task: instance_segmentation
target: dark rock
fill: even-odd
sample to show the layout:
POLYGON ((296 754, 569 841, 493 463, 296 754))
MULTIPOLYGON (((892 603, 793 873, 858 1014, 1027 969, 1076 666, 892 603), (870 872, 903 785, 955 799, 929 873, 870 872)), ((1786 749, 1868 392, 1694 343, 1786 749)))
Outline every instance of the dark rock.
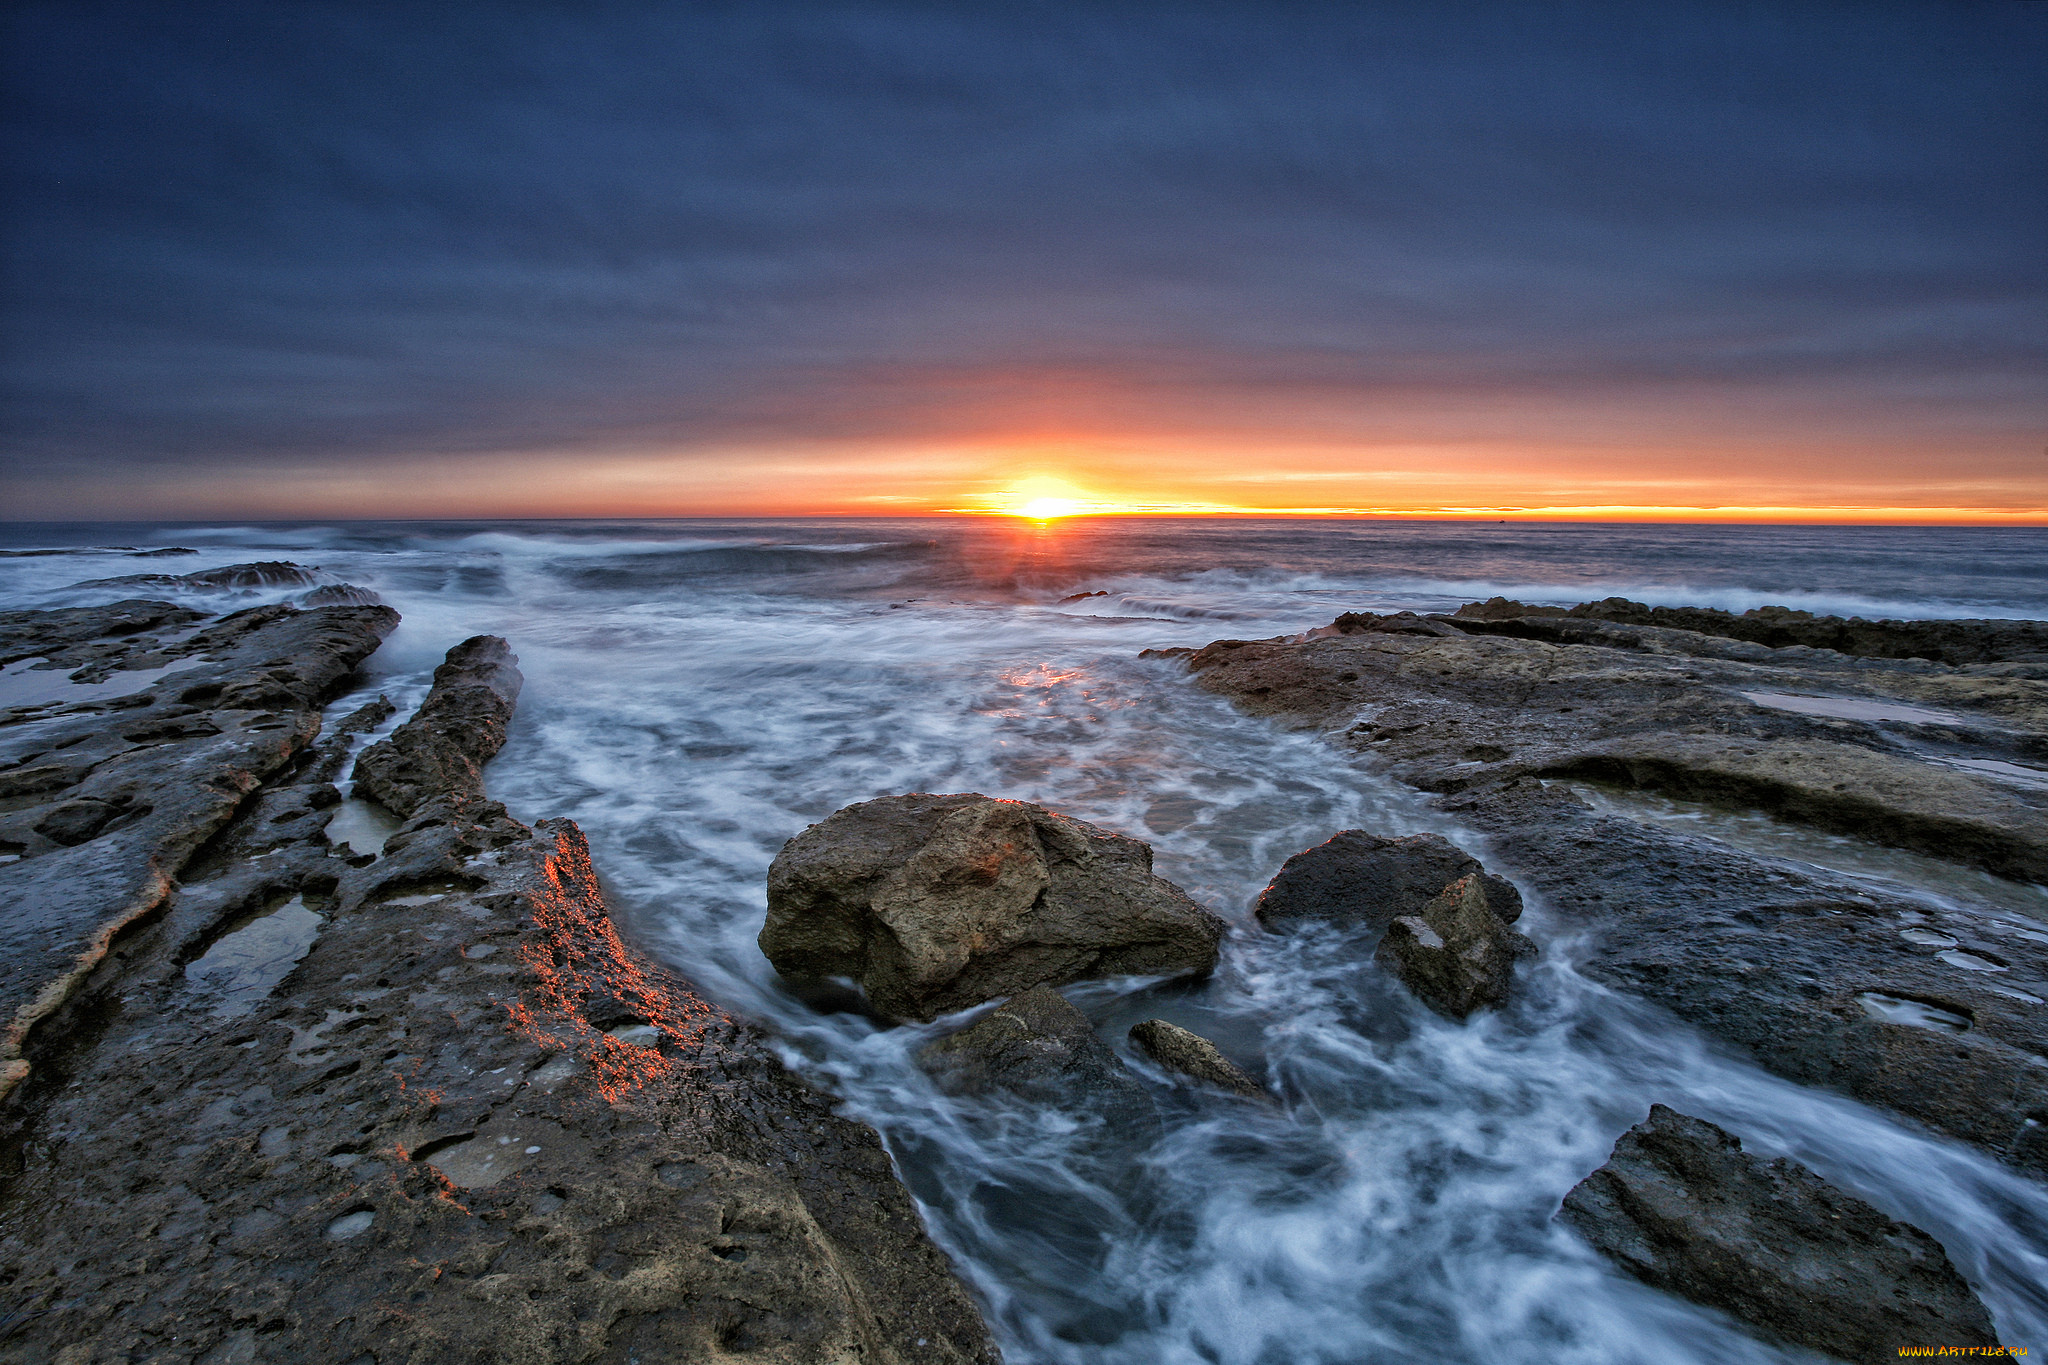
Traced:
POLYGON ((158 656, 174 650, 202 660, 166 678, 188 702, 172 706, 152 691, 102 704, 17 708, 0 721, 0 771, 13 773, 19 793, 0 814, 0 842, 20 854, 0 870, 0 1096, 29 1074, 33 1037, 105 957, 116 938, 160 911, 190 860, 226 826, 259 784, 285 775, 319 727, 318 710, 397 620, 389 608, 262 609, 225 618, 192 636, 169 644, 147 633, 188 616, 154 604, 120 603, 108 608, 96 634, 87 613, 13 614, 14 637, 58 641, 73 654, 99 649, 98 663, 110 668, 129 662, 134 651, 158 656))
POLYGON ((186 575, 139 574, 92 580, 75 584, 76 588, 137 587, 160 590, 221 590, 273 586, 309 585, 318 582, 316 571, 285 561, 264 561, 219 567, 186 575))
POLYGON ((353 734, 376 728, 396 713, 396 707, 387 696, 380 695, 356 708, 336 722, 332 729, 334 734, 353 734))
POLYGON ((1250 1098, 1269 1100, 1271 1095, 1255 1078, 1224 1056, 1214 1043, 1198 1034, 1162 1019, 1144 1020, 1130 1028, 1128 1035, 1132 1043, 1161 1068, 1177 1075, 1250 1098))
POLYGON ((342 798, 330 783, 306 783, 304 773, 295 771, 258 791, 245 805, 237 818, 190 863, 182 880, 189 882, 212 879, 252 861, 283 851, 312 858, 310 845, 332 817, 327 813, 342 798))
POLYGON ((403 818, 412 815, 430 800, 443 796, 460 801, 481 799, 484 792, 481 769, 502 747, 522 681, 507 643, 499 637, 477 635, 455 646, 436 670, 430 694, 417 713, 388 738, 363 752, 352 771, 357 794, 376 801, 403 818))
MULTIPOLYGON (((295 661, 291 650, 302 645, 319 660, 326 636, 350 623, 381 623, 386 630, 398 617, 387 608, 303 612, 288 604, 266 605, 222 615, 198 630, 180 629, 205 618, 204 614, 147 602, 123 602, 105 609, 105 618, 95 623, 95 607, 24 615, 53 618, 26 624, 18 635, 0 624, 0 642, 15 634, 29 653, 45 653, 49 666, 68 669, 72 681, 104 683, 123 672, 158 668, 183 661, 181 668, 158 684, 187 704, 219 705, 232 687, 235 696, 275 699, 280 705, 298 705, 314 694, 298 684, 313 679, 322 690, 331 682, 321 662, 318 679, 295 661), (261 648, 269 656, 259 662, 250 651, 261 648), (194 659, 215 668, 191 666, 194 659)), ((147 692, 138 697, 112 701, 107 705, 152 705, 158 698, 147 692)))
POLYGON ((1395 917, 1376 950, 1376 959, 1391 968, 1417 997, 1440 1013, 1461 1020, 1481 1006, 1496 1006, 1507 1000, 1515 958, 1534 954, 1532 942, 1508 928, 1490 907, 1487 886, 1480 875, 1469 874, 1450 884, 1417 914, 1395 917))
POLYGON ((1896 1361, 1901 1345, 1994 1346, 1998 1340, 1991 1320, 1935 1239, 1838 1189, 1794 1161, 1747 1156, 1736 1138, 1716 1126, 1655 1104, 1648 1119, 1621 1137, 1609 1161, 1568 1194, 1560 1215, 1623 1270, 1648 1284, 1727 1313, 1781 1340, 1853 1362, 1896 1361))
POLYGON ((73 846, 86 842, 94 837, 121 813, 122 805, 97 799, 87 798, 59 803, 31 827, 58 845, 73 846))
POLYGON ((1072 594, 1059 600, 1060 606, 1094 598, 1106 597, 1110 595, 1106 590, 1094 590, 1072 594))
POLYGON ((0 666, 35 657, 45 657, 52 667, 74 669, 94 659, 96 652, 80 652, 82 647, 97 645, 105 649, 130 649, 128 639, 149 632, 162 632, 205 619, 207 614, 164 602, 129 599, 102 607, 86 607, 44 611, 0 611, 0 666))
POLYGON ((299 774, 299 781, 322 784, 337 782, 353 755, 361 732, 375 728, 391 717, 396 708, 386 697, 381 695, 355 709, 328 727, 327 732, 313 748, 299 774))
POLYGON ((1143 1086, 1095 1032, 1086 1015, 1049 986, 1036 986, 1014 997, 964 1029, 925 1046, 918 1061, 946 1093, 975 1096, 1001 1091, 1036 1104, 1100 1114, 1114 1134, 1148 1131, 1157 1121, 1156 1111, 1143 1086))
MULTIPOLYGON (((973 1305, 929 1241, 876 1136, 776 1065, 761 1037, 704 1002, 687 984, 624 949, 609 922, 579 833, 565 821, 526 830, 489 802, 466 805, 464 821, 419 830, 404 857, 341 873, 312 946, 284 983, 250 1013, 223 1018, 161 951, 93 993, 126 1000, 70 1087, 45 1098, 34 1130, 75 1134, 9 1182, 0 1257, 18 1300, 50 1305, 0 1346, 0 1360, 48 1360, 71 1341, 126 1359, 169 1337, 198 1359, 256 1319, 275 1359, 523 1360, 728 1359, 745 1343, 774 1344, 786 1359, 993 1362, 997 1356, 973 1305), (628 1042, 589 1025, 578 1006, 596 995, 625 999, 649 1031, 628 1042), (399 905, 454 873, 473 883, 425 905, 399 905)), ((203 885, 181 898, 181 909, 205 906, 203 885)))
POLYGON ((1493 844, 1566 920, 1595 927, 1581 970, 1606 984, 1655 1000, 1690 1022, 1749 1051, 1766 1067, 1794 1081, 1833 1087, 1900 1112, 2022 1164, 2048 1169, 2048 1155, 2033 1142, 2046 1116, 2038 1058, 2048 1054, 2048 1018, 2008 990, 2048 995, 2048 948, 2013 931, 2008 915, 1977 915, 1960 905, 1941 911, 1864 881, 1852 882, 1669 829, 1599 813, 1568 790, 1525 782, 1454 798, 1459 817, 1489 827, 1493 844), (1883 1008, 1886 998, 1917 1001, 1961 1022, 1962 1032, 1931 1026, 1883 1008), (1951 944, 2005 964, 2004 972, 1969 971, 1941 958, 1951 944))
POLYGON ((57 791, 76 784, 86 775, 92 765, 73 762, 54 762, 19 766, 0 773, 0 800, 57 791))
POLYGON ((1323 634, 1351 635, 1376 633, 1433 636, 1452 636, 1462 633, 1457 627, 1408 611, 1386 615, 1367 613, 1344 613, 1338 616, 1330 626, 1311 633, 1311 637, 1323 634))
POLYGON ((768 876, 768 917, 759 944, 780 973, 800 980, 846 976, 861 982, 876 1010, 896 1018, 925 1019, 1041 985, 1128 974, 1173 975, 1212 971, 1224 925, 1173 884, 1152 874, 1148 845, 1025 802, 992 800, 976 794, 936 795, 917 793, 865 802, 847 808, 791 839, 774 861, 768 876))
POLYGON ((1290 857, 1259 898, 1254 911, 1262 924, 1275 931, 1309 918, 1384 931, 1397 917, 1418 914, 1452 882, 1472 874, 1483 878, 1489 907, 1505 924, 1518 920, 1522 906, 1519 892, 1506 879, 1486 873, 1478 860, 1434 833, 1389 839, 1356 829, 1340 831, 1326 842, 1290 857))
POLYGON ((218 724, 192 706, 152 707, 143 711, 140 719, 131 724, 124 724, 119 728, 122 738, 135 743, 207 736, 221 733, 218 724))
POLYGON ((352 584, 331 584, 317 587, 297 599, 300 606, 345 605, 379 605, 384 600, 372 590, 352 584))
POLYGON ((1535 607, 1499 597, 1460 608, 1454 616, 1461 621, 1498 622, 1540 617, 1568 617, 1689 631, 1781 648, 1791 646, 1826 649, 1858 657, 1884 659, 1925 659, 1952 665, 2017 661, 2048 662, 2048 622, 2029 620, 1871 620, 1822 616, 1780 606, 1760 607, 1738 614, 1712 608, 1657 606, 1613 597, 1568 608, 1535 607))
POLYGON ((1451 619, 1464 628, 1534 638, 1550 638, 1569 621, 1588 621, 1685 631, 1781 648, 1796 646, 1831 650, 1856 657, 1880 659, 1923 659, 1954 665, 2048 660, 2048 624, 2026 620, 1965 620, 1905 621, 1821 616, 1781 606, 1765 606, 1737 614, 1710 608, 1649 605, 1616 596, 1567 608, 1531 605, 1498 597, 1459 608, 1451 619))
POLYGON ((1568 609, 1559 607, 1531 605, 1497 595, 1482 603, 1469 603, 1459 607, 1453 615, 1459 622, 1508 620, 1539 616, 1562 616, 1568 614, 1568 609))
POLYGON ((262 561, 226 566, 183 576, 183 581, 197 587, 227 588, 311 584, 317 582, 316 571, 286 561, 262 561))

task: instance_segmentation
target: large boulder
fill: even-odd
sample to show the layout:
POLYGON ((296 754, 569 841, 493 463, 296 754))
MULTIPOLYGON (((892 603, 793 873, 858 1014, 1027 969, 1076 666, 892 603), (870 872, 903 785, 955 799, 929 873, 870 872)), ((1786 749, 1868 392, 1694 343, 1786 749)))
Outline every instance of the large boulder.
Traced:
POLYGON ((1560 1216, 1630 1275, 1667 1292, 1724 1311, 1779 1339, 1850 1361, 1894 1360, 1904 1345, 1991 1346, 1998 1342, 1992 1321, 1934 1238, 1841 1191, 1796 1162, 1747 1155, 1733 1134, 1659 1104, 1617 1142, 1609 1162, 1588 1176, 1565 1199, 1560 1216))
POLYGON ((793 838, 776 857, 768 876, 768 915, 758 943, 779 972, 796 979, 853 978, 863 986, 874 1009, 895 1018, 924 1020, 1037 986, 1121 975, 1177 975, 1212 971, 1225 925, 1173 884, 1152 874, 1149 846, 1032 804, 969 794, 912 793, 851 805, 793 838))
POLYGON ((1511 882, 1485 872, 1478 860, 1436 834, 1388 838, 1355 829, 1341 831, 1324 843, 1290 857, 1257 901, 1256 916, 1269 929, 1284 929, 1301 920, 1324 920, 1383 931, 1398 917, 1416 915, 1452 882, 1472 874, 1480 877, 1492 910, 1503 922, 1512 923, 1521 913, 1521 898, 1511 882))
POLYGON ((1157 1113, 1143 1085, 1097 1035, 1084 1013, 1048 986, 1037 986, 1005 1002, 970 1026, 924 1047, 919 1062, 945 1093, 976 1096, 1002 1092, 1033 1103, 1101 1117, 1112 1136, 1147 1135, 1157 1126, 1157 1113))
POLYGON ((1534 955, 1536 946, 1506 925, 1491 908, 1487 879, 1471 873, 1450 884, 1417 915, 1396 917, 1376 949, 1376 959, 1393 970, 1416 996, 1441 1014, 1462 1020, 1477 1008, 1502 1004, 1508 995, 1515 958, 1534 955))
POLYGON ((1130 1041, 1152 1061, 1166 1071, 1204 1085, 1221 1089, 1249 1098, 1271 1100, 1271 1095, 1255 1078, 1224 1055, 1210 1039, 1162 1019, 1152 1018, 1133 1025, 1128 1034, 1130 1041))

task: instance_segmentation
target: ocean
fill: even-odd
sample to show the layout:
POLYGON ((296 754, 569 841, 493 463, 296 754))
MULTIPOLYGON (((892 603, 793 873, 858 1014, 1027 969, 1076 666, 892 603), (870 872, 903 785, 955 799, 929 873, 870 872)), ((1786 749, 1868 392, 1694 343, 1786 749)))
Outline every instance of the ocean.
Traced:
MULTIPOLYGON (((1439 610, 1497 594, 1556 605, 1610 596, 1741 609, 1772 603, 1863 616, 2048 618, 2048 530, 1108 519, 674 521, 0 527, 0 602, 23 608, 167 595, 214 609, 296 596, 303 585, 220 593, 75 587, 81 580, 283 558, 374 590, 406 618, 335 716, 382 692, 408 713, 447 647, 476 632, 508 637, 528 679, 509 744, 488 773, 491 792, 525 820, 567 815, 582 825, 627 932, 726 1007, 770 1026, 786 1060, 882 1133, 936 1236, 977 1291, 1012 1363, 1334 1365, 1340 1362, 1751 1362, 1813 1359, 1761 1345, 1725 1319, 1621 1277, 1552 1218, 1560 1199, 1656 1101, 1725 1125, 1757 1152, 1789 1155, 1940 1238, 2016 1344, 2048 1344, 2048 1191, 1988 1159, 1851 1100, 1778 1080, 1657 1010, 1598 986, 1573 969, 1577 930, 1533 902, 1522 926, 1544 946, 1511 1007, 1458 1026, 1426 1013, 1334 933, 1261 934, 1248 906, 1286 857, 1344 828, 1441 833, 1485 857, 1484 841, 1306 733, 1243 716, 1143 649, 1300 632, 1347 610, 1439 610), (848 803, 913 789, 1029 799, 1153 843, 1159 869, 1232 924, 1220 972, 1198 987, 1117 980, 1068 990, 1115 1045, 1135 1020, 1161 1015, 1208 1035, 1274 1085, 1282 1106, 1169 1104, 1159 1141, 1119 1155, 1075 1144, 1070 1116, 941 1098, 910 1060, 939 1025, 880 1028, 857 1013, 819 1013, 783 989, 757 949, 767 866, 786 838, 848 803), (176 545, 198 554, 141 560, 132 551, 176 545)), ((1936 898, 1960 893, 1913 859, 1862 849, 1855 871, 1936 898)), ((2004 887, 2008 902, 2048 909, 2036 888, 2004 887)))

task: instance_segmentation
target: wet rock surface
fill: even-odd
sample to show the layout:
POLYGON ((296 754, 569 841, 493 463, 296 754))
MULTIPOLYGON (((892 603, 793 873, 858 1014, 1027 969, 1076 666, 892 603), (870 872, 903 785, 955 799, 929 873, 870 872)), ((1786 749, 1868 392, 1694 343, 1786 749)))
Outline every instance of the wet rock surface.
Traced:
POLYGON ((460 801, 480 799, 483 793, 482 767, 502 748, 522 683, 507 642, 500 637, 476 636, 459 643, 436 670, 430 694, 417 713, 388 738, 368 748, 355 763, 353 774, 355 794, 377 801, 399 817, 411 816, 428 801, 448 796, 460 801))
POLYGON ((1756 811, 1777 829, 1839 835, 2029 882, 2048 874, 2048 731, 2048 669, 2019 657, 1953 665, 1918 658, 1879 659, 1587 617, 1355 617, 1301 638, 1220 642, 1185 655, 1200 684, 1251 711, 1321 728, 1363 762, 1437 796, 1439 807, 1483 839, 1488 865, 1536 894, 1567 926, 1588 928, 1580 969, 1599 980, 1658 1002, 1793 1080, 1840 1089, 1981 1146, 2024 1168, 2048 1168, 2048 928, 2024 910, 1962 894, 1939 904, 1899 887, 1708 836, 1712 822, 1662 822, 1637 815, 1630 803, 1667 798, 1704 811, 1756 811))
POLYGON ((162 632, 205 619, 207 614, 165 602, 136 599, 101 606, 42 611, 0 611, 0 665, 41 657, 44 667, 69 671, 106 659, 125 661, 151 655, 162 632))
POLYGON ((1515 959, 1535 955, 1535 944, 1511 930, 1491 908, 1488 884, 1479 874, 1467 874, 1449 885, 1416 914, 1394 918, 1376 951, 1376 959, 1390 968, 1416 996, 1441 1014, 1462 1020, 1477 1008, 1500 1005, 1508 998, 1515 959))
POLYGON ((156 591, 171 590, 217 591, 240 588, 309 585, 318 582, 317 571, 286 561, 262 561, 227 566, 181 575, 151 574, 128 575, 92 580, 77 584, 76 588, 139 588, 156 591))
POLYGON ((1206 1086, 1211 1086, 1250 1098, 1269 1100, 1272 1096, 1260 1082, 1224 1055, 1211 1040, 1165 1020, 1156 1018, 1142 1021, 1131 1028, 1128 1035, 1133 1045, 1164 1070, 1206 1086))
MULTIPOLYGON (((273 611, 226 634, 196 685, 208 701, 69 709, 3 727, 17 774, 140 743, 121 736, 130 721, 214 724, 220 733, 147 740, 184 758, 150 770, 153 814, 90 840, 123 885, 154 878, 155 900, 86 965, 27 1038, 28 1074, 0 1112, 0 1360, 91 1365, 112 1361, 499 1362, 662 1360, 993 1361, 996 1355, 974 1305, 926 1234, 877 1137, 782 1069, 759 1035, 623 944, 612 926, 581 834, 566 820, 525 825, 461 780, 422 799, 379 856, 337 856, 324 835, 347 742, 318 739, 315 709, 396 618, 378 607, 273 611), (201 819, 152 824, 211 773, 202 752, 234 775, 201 819), (257 728, 222 698, 302 697, 281 729, 257 728)), ((3 907, 9 932, 37 913, 64 845, 46 842, 0 874, 38 877, 35 896, 3 907)), ((38 810, 96 797, 56 774, 26 780, 38 810)), ((469 686, 478 650, 457 658, 451 687, 469 686)), ((492 657, 487 690, 504 691, 510 659, 492 657)), ((389 712, 374 701, 350 717, 359 729, 389 712)), ((16 994, 40 989, 26 970, 16 994)))
POLYGON ((1037 1105, 1101 1117, 1113 1134, 1147 1133, 1157 1127, 1157 1113, 1145 1088, 1096 1033, 1086 1015, 1052 988, 1038 985, 1014 997, 965 1028, 924 1047, 918 1061, 947 1094, 978 1096, 1000 1091, 1037 1105))
POLYGON ((1491 909, 1505 923, 1513 923, 1522 912, 1520 893, 1505 879, 1485 873, 1478 860, 1434 833, 1394 838, 1346 829, 1324 843, 1290 857, 1256 902, 1255 914, 1264 927, 1279 930, 1301 920, 1319 920, 1383 931, 1398 917, 1418 914, 1453 881, 1474 874, 1483 882, 1491 909))
POLYGON ((1992 1321, 1935 1239, 1834 1187, 1801 1165, 1784 1159, 1766 1160, 1742 1152, 1739 1140, 1716 1126, 1657 1104, 1646 1121, 1621 1136, 1609 1161, 1569 1193, 1559 1215, 1620 1268, 1651 1285, 1728 1313, 1773 1337, 1851 1362, 1897 1360, 1900 1346, 1996 1346, 1992 1321))
POLYGON ((1444 803, 1453 814, 1488 829, 1497 858, 1516 868, 1566 920, 1595 928, 1580 968, 1595 979, 1659 1002, 1690 1022, 1749 1051, 1765 1067, 1796 1081, 1841 1090, 1977 1144, 2020 1166, 2048 1171, 2048 1021, 2039 1002, 2048 999, 2048 928, 1992 909, 1944 908, 1802 864, 1751 854, 1714 840, 1644 824, 1593 808, 1571 788, 1522 783, 1507 791, 1463 794, 1444 803), (1935 1015, 1882 1008, 1887 1000, 1905 1000, 1935 1015))
POLYGON ((1148 845, 1027 803, 978 796, 913 793, 853 805, 795 836, 775 859, 768 876, 768 914, 759 945, 780 973, 799 980, 850 977, 861 984, 874 1008, 894 1018, 923 1020, 1036 987, 1110 976, 1207 973, 1215 964, 1224 924, 1171 883, 1152 874, 1148 845))
POLYGON ((297 598, 297 604, 303 606, 338 605, 381 605, 383 601, 380 595, 369 589, 355 585, 343 583, 318 586, 297 598))
POLYGON ((1781 650, 1684 631, 1562 618, 1524 618, 1561 631, 1555 640, 1469 632, 1509 625, 1436 617, 1430 624, 1454 628, 1445 636, 1361 630, 1309 639, 1211 644, 1188 658, 1206 686, 1230 694, 1249 710, 1332 726, 1416 785, 1447 793, 1527 775, 1596 777, 1681 797, 1738 803, 1822 829, 1966 861, 2008 878, 2048 879, 2048 669, 2023 662, 1950 667, 1919 660, 1870 660, 1796 647, 1781 650))
POLYGON ((0 1010, 7 1029, 0 1041, 0 1087, 10 1088, 28 1074, 27 1040, 104 958, 119 935, 163 907, 182 868, 230 822, 261 783, 282 773, 318 732, 320 707, 398 619, 389 609, 357 607, 304 611, 267 607, 226 617, 171 644, 151 631, 188 624, 187 613, 124 602, 109 609, 103 633, 94 636, 88 617, 69 610, 45 628, 18 622, 17 637, 66 642, 59 651, 115 678, 135 662, 173 654, 192 663, 133 693, 101 701, 16 708, 0 715, 0 849, 13 860, 0 865, 0 1010))

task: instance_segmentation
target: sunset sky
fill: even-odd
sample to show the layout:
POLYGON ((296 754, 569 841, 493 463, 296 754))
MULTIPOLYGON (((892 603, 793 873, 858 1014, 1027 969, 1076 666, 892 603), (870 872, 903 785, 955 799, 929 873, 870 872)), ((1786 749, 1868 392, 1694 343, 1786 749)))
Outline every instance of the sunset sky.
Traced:
POLYGON ((5 10, 4 516, 8 518, 734 515, 1004 511, 1047 497, 1076 510, 2048 522, 2048 5, 2035 3, 1205 4, 103 4, 71 0, 5 10))

